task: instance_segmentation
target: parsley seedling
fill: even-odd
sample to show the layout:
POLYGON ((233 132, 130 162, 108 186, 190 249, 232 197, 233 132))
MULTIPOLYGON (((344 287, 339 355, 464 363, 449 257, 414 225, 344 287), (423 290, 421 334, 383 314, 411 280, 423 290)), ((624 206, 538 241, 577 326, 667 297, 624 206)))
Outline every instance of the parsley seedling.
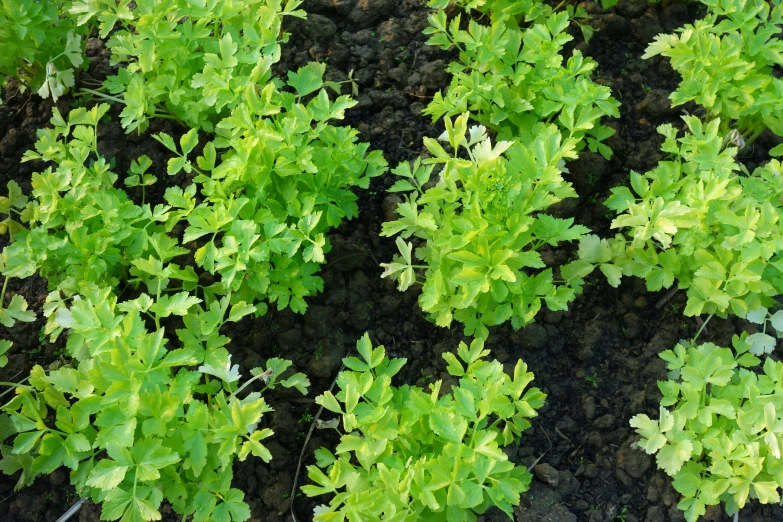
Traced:
POLYGON ((424 143, 433 158, 400 164, 393 172, 402 178, 391 187, 390 192, 408 192, 407 199, 396 208, 401 219, 384 223, 381 236, 399 235, 396 241, 400 254, 390 263, 381 263, 385 270, 383 276, 397 280, 402 291, 415 284, 422 284, 419 306, 440 326, 449 326, 454 319, 464 323, 466 334, 487 337, 489 326, 511 321, 516 329, 532 322, 544 303, 552 310, 563 310, 582 288, 582 276, 565 265, 561 269, 562 283, 555 282, 552 269, 545 266, 538 251, 541 247, 579 239, 590 230, 571 219, 556 218, 544 213, 549 206, 563 199, 577 196, 572 186, 561 177, 564 160, 575 157, 576 138, 563 139, 553 125, 538 124, 533 130, 537 135, 531 143, 500 141, 493 146, 483 127, 477 125, 468 129, 468 113, 453 121, 446 117, 446 131, 440 139, 451 145, 453 152, 449 154, 435 139, 425 138, 424 143), (404 241, 412 237, 425 241, 420 249, 413 250, 413 243, 404 241), (441 167, 435 185, 428 183, 433 173, 433 164, 441 167))
POLYGON ((490 506, 497 506, 511 518, 522 492, 527 490, 532 477, 525 468, 511 463, 502 448, 513 443, 530 424, 529 420, 543 404, 546 395, 536 388, 527 388, 533 377, 521 360, 517 362, 512 376, 504 373, 502 363, 484 360, 490 351, 483 348, 483 340, 474 340, 469 347, 461 342, 456 354, 444 353, 448 372, 460 381, 447 392, 441 393, 442 380, 431 383, 428 390, 415 386, 393 386, 390 381, 402 368, 407 360, 387 358, 383 346, 373 347, 366 333, 356 345, 359 356, 343 359, 349 370, 340 373, 337 380, 340 391, 335 395, 327 391, 315 400, 326 409, 342 416, 343 436, 334 454, 323 447, 316 451, 316 466, 308 466, 308 475, 314 484, 303 486, 302 491, 309 496, 336 494, 328 504, 316 507, 314 521, 341 520, 346 516, 372 521, 383 517, 396 520, 472 520, 490 506))
MULTIPOLYGON (((671 58, 671 65, 682 77, 682 81, 670 97, 673 105, 678 106, 693 100, 706 109, 706 120, 721 118, 721 136, 735 129, 746 144, 751 144, 765 128, 783 137, 783 81, 773 75, 773 70, 783 66, 783 42, 779 37, 783 21, 783 5, 779 1, 751 0, 701 0, 708 8, 707 16, 678 30, 678 34, 661 34, 649 45, 643 58, 661 55, 671 58)), ((772 155, 783 155, 783 145, 779 145, 771 151, 772 155)))
POLYGON ((622 232, 609 240, 587 235, 580 243, 580 262, 591 268, 599 267, 611 285, 618 286, 623 275, 645 278, 649 292, 671 287, 676 279, 679 288, 688 290, 684 315, 716 314, 724 318, 729 312, 744 318, 752 310, 775 305, 774 297, 783 292, 783 224, 779 217, 783 211, 783 202, 777 195, 783 193, 783 180, 780 161, 774 160, 742 177, 736 173, 744 168, 735 159, 737 150, 722 136, 720 120, 703 123, 696 117, 688 116, 684 118, 688 131, 682 136, 668 123, 657 129, 665 138, 661 149, 671 156, 645 175, 631 171, 631 187, 615 187, 605 204, 617 215, 610 226, 622 232))

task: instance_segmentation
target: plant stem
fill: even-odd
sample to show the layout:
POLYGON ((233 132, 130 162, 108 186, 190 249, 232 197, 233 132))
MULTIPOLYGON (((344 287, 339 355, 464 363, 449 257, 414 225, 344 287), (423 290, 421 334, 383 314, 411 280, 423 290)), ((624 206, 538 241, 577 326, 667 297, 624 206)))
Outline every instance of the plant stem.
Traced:
POLYGON ((83 92, 91 94, 105 100, 116 102, 125 105, 125 101, 117 97, 105 94, 93 89, 85 88, 84 87, 80 89, 80 92, 83 92))
POLYGON ((708 323, 714 315, 715 314, 710 314, 710 316, 704 321, 699 329, 695 335, 692 341, 696 341, 708 323))
POLYGON ((2 290, 0 293, 0 308, 2 308, 4 304, 4 299, 9 278, 10 277, 6 277, 4 282, 3 285, 2 290))
POLYGON ((0 386, 19 387, 28 388, 32 388, 31 386, 23 385, 20 383, 10 382, 0 381, 0 386))
MULTIPOLYGON (((235 391, 232 393, 230 397, 236 397, 238 393, 242 391, 253 382, 257 380, 262 378, 265 374, 265 372, 263 372, 248 380, 241 386, 235 391)), ((266 387, 262 392, 266 390, 266 387)))

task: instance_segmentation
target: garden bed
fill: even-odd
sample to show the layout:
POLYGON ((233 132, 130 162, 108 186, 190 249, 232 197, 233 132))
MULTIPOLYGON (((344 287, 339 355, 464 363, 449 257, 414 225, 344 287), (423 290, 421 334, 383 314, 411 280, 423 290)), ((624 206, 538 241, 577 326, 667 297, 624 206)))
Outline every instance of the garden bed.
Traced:
MULTIPOLYGON (((492 328, 486 345, 509 372, 521 357, 548 398, 532 426, 508 452, 519 465, 533 466, 534 480, 515 511, 516 521, 684 521, 670 478, 656 468, 654 458, 632 446, 638 438, 627 422, 637 413, 657 414, 660 397, 656 382, 666 378, 665 366, 658 354, 699 330, 695 319, 682 316, 686 298, 682 291, 658 307, 667 292, 648 293, 642 280, 626 279, 616 290, 595 273, 566 313, 542 310, 534 323, 516 332, 508 325, 492 328)), ((332 249, 323 268, 324 291, 311 299, 305 315, 271 310, 261 319, 245 319, 232 328, 230 351, 244 374, 270 357, 286 357, 313 382, 306 398, 280 389, 266 394, 273 411, 262 421, 276 433, 266 444, 274 457, 268 465, 256 458, 235 464, 234 487, 243 490, 255 521, 309 520, 319 500, 291 494, 294 482, 308 483, 304 466, 312 464, 314 448, 335 446, 339 439, 331 430, 309 430, 319 409, 313 398, 331 387, 342 362, 365 331, 392 356, 408 358, 398 382, 423 385, 437 378, 453 383, 441 354, 454 350, 463 336, 459 323, 446 330, 427 321, 418 306, 416 289, 401 294, 393 281, 381 278, 381 266, 397 252, 393 239, 380 236, 382 222, 393 219, 399 196, 387 193, 395 176, 373 178, 369 191, 359 191, 359 216, 331 234, 332 249)), ((454 56, 424 44, 429 9, 420 1, 373 0, 351 1, 310 0, 303 5, 310 18, 287 23, 291 37, 275 70, 279 77, 313 60, 327 62, 326 79, 344 81, 351 72, 358 85, 358 106, 348 111, 344 123, 360 130, 360 140, 383 152, 391 167, 423 154, 422 137, 439 135, 443 130, 421 112, 435 92, 446 87, 451 79, 444 69, 454 56)), ((605 12, 598 4, 585 3, 596 36, 586 45, 576 25, 570 28, 576 47, 598 62, 597 82, 610 87, 620 105, 621 118, 604 122, 618 132, 607 141, 615 155, 609 160, 585 150, 568 167, 579 197, 560 204, 568 214, 603 238, 611 235, 605 201, 610 188, 624 183, 630 170, 645 172, 662 159, 656 126, 668 122, 681 127, 681 108, 671 108, 667 97, 680 80, 664 58, 639 59, 657 33, 670 32, 700 15, 696 4, 650 4, 637 0, 623 0, 605 12)), ((53 102, 20 93, 0 107, 0 187, 13 179, 28 193, 31 173, 40 169, 40 162, 20 163, 21 155, 34 144, 37 129, 47 125, 53 102)), ((62 468, 15 493, 15 477, 0 476, 0 519, 9 522, 55 522, 77 499, 68 484, 68 471, 62 468)), ((116 160, 115 172, 123 172, 141 153, 150 155, 163 183, 185 185, 185 173, 169 178, 163 174, 167 150, 148 136, 126 135, 116 120, 100 125, 102 154, 116 160)), ((39 344, 40 321, 2 330, 2 337, 15 342, 7 366, 0 371, 0 381, 19 381, 34 364, 48 365, 61 360, 62 345, 39 344)), ((700 338, 725 345, 734 334, 753 327, 743 320, 712 320, 700 338)), ((9 294, 22 293, 33 310, 41 310, 47 291, 44 279, 31 278, 9 284, 9 294)), ((739 520, 783 521, 783 508, 750 502, 741 512, 739 520)), ((96 78, 107 72, 108 53, 98 39, 87 42, 96 78)), ((547 264, 562 264, 573 254, 573 246, 541 252, 547 264)), ((99 521, 99 508, 88 502, 72 520, 99 521)), ((173 123, 156 119, 150 131, 183 134, 173 123)), ((759 163, 766 151, 763 136, 747 164, 759 163)), ((709 508, 705 520, 729 520, 720 507, 709 508)), ((146 195, 152 203, 161 201, 164 186, 160 182, 146 195)), ((479 520, 505 521, 503 513, 492 509, 479 520)), ((63 97, 56 104, 64 115, 73 104, 73 98, 63 97)), ((163 520, 181 519, 163 506, 163 520)))

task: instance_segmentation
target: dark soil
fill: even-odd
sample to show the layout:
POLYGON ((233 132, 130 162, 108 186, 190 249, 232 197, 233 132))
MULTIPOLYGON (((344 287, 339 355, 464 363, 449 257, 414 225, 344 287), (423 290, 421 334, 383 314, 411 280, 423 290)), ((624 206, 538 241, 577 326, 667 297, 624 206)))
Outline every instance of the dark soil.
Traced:
MULTIPOLYGON (((515 512, 516 521, 664 522, 685 520, 676 507, 678 497, 668 478, 645 453, 631 446, 636 439, 627 421, 638 412, 656 415, 660 396, 655 381, 666 379, 664 365, 657 354, 696 332, 696 322, 683 316, 684 296, 680 293, 659 309, 655 304, 663 295, 647 293, 641 281, 627 280, 616 290, 596 276, 567 312, 541 312, 537 323, 517 332, 507 326, 492 329, 487 345, 510 372, 518 358, 525 359, 548 398, 533 426, 509 453, 518 464, 533 467, 535 479, 515 512)), ((318 411, 313 398, 331 386, 342 361, 365 331, 392 356, 409 358, 401 380, 421 384, 438 378, 450 382, 441 354, 455 348, 463 336, 459 324, 447 331, 426 321, 417 305, 415 291, 399 294, 393 282, 380 279, 380 262, 390 260, 395 250, 393 240, 379 237, 382 223, 392 216, 397 197, 384 192, 394 181, 392 175, 374 179, 369 192, 361 193, 360 216, 331 235, 332 248, 322 272, 324 293, 312 299, 305 315, 273 311, 260 320, 246 320, 231 332, 233 355, 245 373, 273 355, 290 358, 314 383, 308 397, 273 392, 267 399, 275 410, 265 421, 276 432, 267 445, 275 458, 268 465, 255 458, 236 465, 234 486, 245 491, 255 522, 292 521, 292 486, 312 415, 318 411)), ((362 140, 383 151, 391 167, 422 154, 422 136, 437 136, 442 131, 420 112, 434 93, 450 82, 444 68, 453 57, 423 43, 428 11, 421 0, 308 0, 304 6, 310 18, 289 25, 292 36, 276 69, 279 75, 313 60, 326 60, 329 80, 346 81, 351 70, 359 86, 358 106, 349 112, 346 122, 360 130, 362 140)), ((669 31, 699 16, 693 6, 649 4, 639 0, 624 0, 606 13, 595 3, 585 3, 597 32, 588 46, 574 25, 575 46, 599 62, 599 81, 609 85, 622 105, 620 119, 609 123, 618 133, 608 141, 615 154, 610 162, 585 150, 569 168, 580 199, 563 202, 561 210, 605 237, 611 233, 603 202, 611 187, 627 182, 629 170, 646 171, 660 159, 657 125, 668 121, 678 125, 681 108, 671 109, 667 97, 680 80, 663 59, 640 60, 647 43, 658 33, 669 31)), ((35 141, 35 131, 49 121, 52 103, 19 94, 0 107, 0 187, 13 178, 28 192, 31 174, 42 165, 18 162, 35 141)), ((15 477, 0 477, 0 520, 8 522, 54 522, 76 500, 65 469, 61 469, 14 494, 15 477)), ((15 342, 9 365, 0 371, 0 381, 21 380, 33 363, 47 364, 58 359, 58 346, 38 345, 40 322, 0 331, 0 335, 15 342)), ((186 181, 164 176, 165 152, 153 139, 126 137, 115 122, 101 127, 104 155, 117 158, 116 172, 124 172, 131 160, 144 152, 153 159, 161 184, 186 181)), ((9 284, 9 295, 20 291, 39 312, 46 294, 46 281, 34 278, 9 284)), ((724 343, 748 324, 716 320, 703 332, 703 339, 724 343)), ((740 520, 783 521, 782 508, 751 503, 741 513, 740 520)), ((304 452, 303 466, 313 462, 312 451, 320 446, 335 447, 336 437, 316 429, 304 452)), ((312 507, 329 499, 308 499, 299 494, 293 498, 296 521, 312 520, 312 507)), ((107 54, 98 40, 90 42, 94 74, 105 76, 107 54)), ((99 521, 99 508, 88 502, 74 520, 99 521)), ((710 521, 729 520, 717 506, 704 517, 710 521)), ((559 265, 569 252, 552 251, 546 261, 559 265)), ((506 521, 501 512, 492 510, 478 520, 506 521)), ((66 113, 73 100, 63 98, 57 106, 66 113)), ((159 121, 154 131, 178 132, 159 121)), ((164 509, 164 521, 180 518, 164 509)), ((307 480, 303 468, 298 484, 307 480)))

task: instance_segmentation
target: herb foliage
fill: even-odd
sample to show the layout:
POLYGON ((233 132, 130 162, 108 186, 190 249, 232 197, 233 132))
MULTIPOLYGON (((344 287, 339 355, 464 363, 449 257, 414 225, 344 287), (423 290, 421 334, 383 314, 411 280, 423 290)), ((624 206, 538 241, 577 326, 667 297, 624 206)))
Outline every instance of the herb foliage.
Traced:
POLYGON ((618 286, 622 276, 630 275, 644 278, 650 292, 670 287, 676 279, 679 288, 686 289, 688 298, 684 315, 716 314, 724 318, 729 312, 744 318, 752 310, 775 305, 774 297, 783 292, 783 225, 780 218, 783 211, 781 165, 776 159, 744 176, 737 174, 743 168, 736 160, 737 149, 721 133, 719 119, 703 124, 696 116, 683 117, 688 131, 680 136, 670 124, 661 125, 658 130, 665 138, 662 149, 671 156, 645 175, 631 172, 631 187, 615 187, 605 204, 617 214, 611 226, 623 232, 610 240, 588 235, 580 244, 580 261, 601 269, 612 286, 618 286))
POLYGON ((518 505, 520 493, 527 490, 532 476, 524 467, 514 466, 502 448, 516 441, 547 398, 538 388, 527 388, 534 376, 520 359, 511 375, 505 374, 499 362, 485 360, 490 351, 484 349, 482 339, 460 344, 457 354, 444 353, 448 372, 460 380, 450 391, 442 390, 443 381, 432 382, 428 391, 416 386, 392 386, 391 381, 404 365, 406 359, 388 359, 382 346, 373 347, 366 333, 356 345, 360 357, 348 357, 343 361, 349 369, 340 373, 337 380, 340 391, 335 395, 327 391, 315 400, 326 409, 342 416, 343 434, 334 454, 323 447, 316 451, 317 465, 308 467, 309 477, 315 484, 301 487, 307 496, 335 494, 330 503, 316 508, 314 521, 385 520, 402 522, 427 521, 473 521, 490 506, 497 506, 513 519, 513 506, 518 505))
MULTIPOLYGON (((671 65, 682 77, 682 81, 670 97, 674 106, 694 101, 706 109, 705 122, 719 117, 722 122, 721 132, 726 135, 732 128, 738 132, 743 143, 752 143, 764 129, 768 128, 779 136, 783 136, 783 81, 772 74, 774 69, 783 66, 783 41, 779 36, 783 23, 783 4, 778 0, 701 0, 709 9, 707 16, 678 30, 678 34, 659 34, 648 47, 643 59, 661 55, 671 59, 671 65)), ((783 154, 783 144, 772 150, 773 155, 783 154)))
POLYGON ((575 157, 576 138, 563 140, 553 125, 538 124, 536 139, 529 143, 501 141, 493 146, 483 127, 476 125, 468 129, 468 113, 452 121, 446 117, 446 130, 440 139, 452 146, 449 154, 437 140, 425 137, 425 145, 433 156, 427 160, 400 164, 393 172, 402 178, 389 191, 407 192, 406 201, 396 207, 400 218, 383 224, 382 236, 400 235, 396 240, 400 254, 390 263, 383 263, 384 275, 398 280, 400 291, 418 283, 423 287, 418 303, 439 326, 449 326, 454 318, 464 324, 466 334, 486 338, 489 326, 511 321, 515 329, 531 323, 544 302, 551 310, 563 310, 581 289, 582 277, 567 266, 561 267, 562 282, 557 282, 552 268, 547 268, 538 252, 543 247, 579 239, 590 230, 568 219, 557 218, 543 213, 551 204, 576 195, 570 183, 565 182, 561 176, 564 160, 575 157), (430 181, 435 165, 442 166, 434 186, 430 181), (409 238, 425 241, 416 250, 409 238), (423 270, 424 280, 416 275, 423 270))
MULTIPOLYGON (((779 488, 783 485, 781 450, 783 442, 783 363, 767 358, 763 364, 754 354, 746 332, 732 339, 733 349, 718 346, 712 343, 694 344, 681 344, 660 354, 670 372, 670 380, 658 383, 662 396, 659 419, 654 420, 643 414, 636 415, 630 423, 642 437, 638 445, 648 453, 656 455, 657 466, 673 478, 673 486, 684 497, 678 504, 688 522, 694 522, 706 512, 706 507, 724 502, 729 515, 736 514, 751 498, 765 504, 780 502, 779 488)), ((774 316, 773 324, 783 328, 779 313, 774 316)))
POLYGON ((90 26, 78 27, 67 11, 70 2, 25 0, 1 0, 0 5, 0 40, 3 46, 3 51, 0 55, 0 88, 5 84, 6 76, 14 77, 19 81, 22 87, 36 92, 44 98, 51 96, 55 101, 74 85, 76 71, 85 64, 83 40, 90 34, 90 26))
POLYGON ((563 47, 574 38, 566 32, 570 19, 569 12, 552 13, 548 7, 530 11, 521 11, 524 1, 501 11, 491 11, 491 25, 483 25, 471 19, 466 29, 461 28, 461 16, 457 15, 449 21, 445 11, 440 10, 429 17, 430 26, 424 31, 431 36, 427 43, 445 50, 456 48, 459 52, 459 62, 452 62, 446 70, 452 74, 452 82, 446 94, 437 93, 424 112, 436 120, 443 116, 454 116, 470 111, 477 122, 497 132, 499 140, 520 139, 527 141, 534 139, 531 129, 539 122, 556 123, 565 138, 576 138, 576 150, 586 147, 608 159, 613 152, 602 142, 614 134, 614 129, 599 123, 604 116, 619 117, 619 102, 611 97, 611 89, 594 82, 589 76, 598 64, 575 50, 564 64, 563 47), (525 20, 534 22, 523 30, 517 22, 525 12, 525 20))
POLYGON ((305 393, 310 381, 301 373, 280 381, 280 376, 292 363, 270 358, 265 367, 251 370, 253 377, 241 386, 238 365, 231 365, 229 353, 222 346, 230 340, 220 335, 195 337, 205 330, 198 327, 214 319, 216 333, 224 323, 237 321, 243 316, 233 308, 228 316, 200 309, 200 299, 181 293, 168 300, 154 300, 147 294, 119 304, 112 290, 86 286, 84 293, 75 297, 68 308, 58 308, 55 322, 69 331, 67 351, 79 364, 50 371, 34 366, 28 384, 19 386, 0 417, 0 439, 13 438, 13 445, 2 446, 1 470, 9 475, 21 470, 17 488, 30 484, 36 477, 64 466, 70 469, 71 483, 78 493, 102 504, 101 520, 160 520, 160 503, 167 498, 175 511, 196 521, 245 521, 251 516, 242 491, 231 487, 233 459, 243 460, 251 454, 269 462, 271 455, 261 441, 274 434, 267 428, 257 428, 263 414, 272 411, 259 392, 238 395, 251 381, 264 380, 267 390, 277 386, 294 387, 305 393), (158 327, 161 319, 172 314, 183 316, 187 327, 177 332, 183 347, 169 350, 165 328, 158 327), (155 330, 147 330, 144 314, 156 322, 155 330))
POLYGON ((179 0, 162 1, 156 0, 77 0, 70 10, 80 25, 97 20, 101 38, 110 36, 106 45, 112 52, 111 64, 124 66, 103 83, 110 95, 91 90, 94 95, 110 100, 115 99, 125 104, 121 115, 123 127, 129 132, 136 130, 143 133, 152 117, 175 118, 190 127, 212 132, 216 124, 239 104, 247 89, 262 86, 271 80, 271 66, 280 59, 280 44, 287 41, 288 35, 280 30, 285 16, 304 18, 305 12, 298 9, 301 0, 179 0), (118 22, 121 28, 111 32, 118 22))

